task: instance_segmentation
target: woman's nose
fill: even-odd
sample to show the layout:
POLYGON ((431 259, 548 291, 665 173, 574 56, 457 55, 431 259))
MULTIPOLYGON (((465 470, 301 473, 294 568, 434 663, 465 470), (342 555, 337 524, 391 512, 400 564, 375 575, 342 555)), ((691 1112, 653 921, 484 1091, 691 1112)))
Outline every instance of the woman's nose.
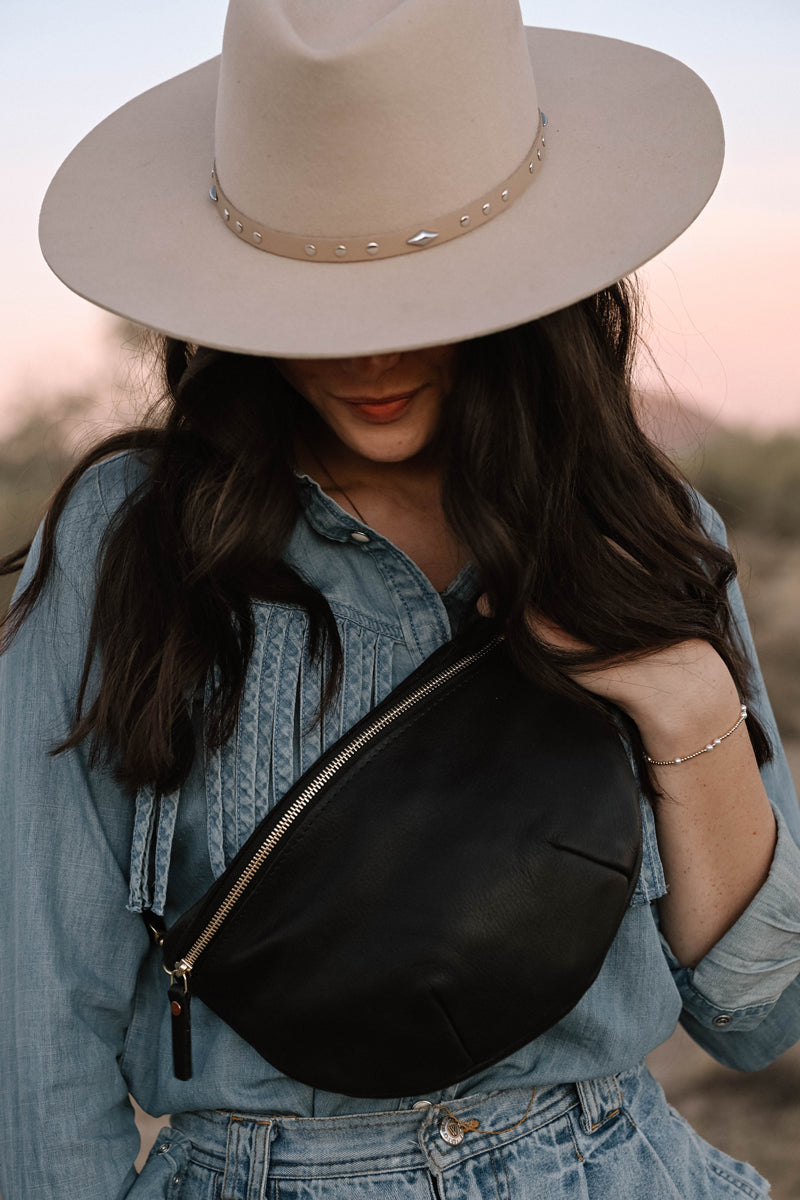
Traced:
POLYGON ((345 374, 353 378, 374 381, 380 378, 383 374, 397 365, 401 357, 401 352, 353 357, 341 360, 342 369, 345 374))

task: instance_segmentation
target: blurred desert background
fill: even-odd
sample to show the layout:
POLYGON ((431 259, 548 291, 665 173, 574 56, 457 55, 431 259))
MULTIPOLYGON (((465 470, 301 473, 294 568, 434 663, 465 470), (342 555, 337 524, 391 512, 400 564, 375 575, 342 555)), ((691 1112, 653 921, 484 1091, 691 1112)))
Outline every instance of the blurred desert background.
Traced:
MULTIPOLYGON (((653 439, 665 448, 723 515, 735 550, 762 666, 796 779, 800 783, 800 429, 768 434, 728 427, 667 393, 651 391, 641 394, 641 422, 653 439)), ((155 395, 139 329, 121 322, 110 322, 107 329, 107 374, 89 385, 23 405, 0 444, 0 554, 29 541, 55 483, 61 478, 77 454, 99 436, 132 419, 155 395)), ((800 1200, 800 1045, 765 1070, 747 1076, 717 1065, 681 1031, 651 1056, 651 1065, 665 1087, 669 1098, 705 1137, 737 1157, 751 1160, 773 1183, 774 1200, 800 1200)), ((139 1113, 143 1158, 162 1122, 139 1113)), ((8 602, 12 581, 0 580, 0 605, 8 602)))

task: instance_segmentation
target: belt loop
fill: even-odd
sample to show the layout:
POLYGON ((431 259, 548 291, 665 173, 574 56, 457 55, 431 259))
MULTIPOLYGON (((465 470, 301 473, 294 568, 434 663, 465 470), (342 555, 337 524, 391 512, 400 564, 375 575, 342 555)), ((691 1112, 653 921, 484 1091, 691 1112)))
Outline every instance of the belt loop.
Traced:
POLYGON ((247 1200, 266 1200, 270 1158, 270 1145, 277 1132, 277 1127, 275 1121, 258 1121, 254 1127, 252 1139, 252 1149, 247 1200))
POLYGON ((221 1189, 220 1200, 266 1200, 270 1157, 270 1145, 277 1132, 275 1121, 257 1121, 234 1115, 229 1120, 227 1138, 225 1168, 221 1189))
POLYGON ((576 1087, 582 1111, 581 1124, 584 1131, 589 1135, 596 1130, 610 1118, 618 1115, 622 1106, 622 1096, 616 1075, 577 1083, 576 1087))
POLYGON ((232 1116, 228 1123, 225 1168, 222 1183, 220 1200, 244 1200, 239 1184, 239 1173, 240 1147, 242 1140, 242 1120, 232 1116))

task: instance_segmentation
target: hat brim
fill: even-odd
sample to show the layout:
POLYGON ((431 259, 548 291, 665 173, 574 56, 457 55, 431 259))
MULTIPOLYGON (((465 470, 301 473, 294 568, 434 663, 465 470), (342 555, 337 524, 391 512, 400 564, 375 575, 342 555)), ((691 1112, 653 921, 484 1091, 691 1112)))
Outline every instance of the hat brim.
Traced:
POLYGON ((73 291, 113 313, 191 342, 246 353, 292 357, 328 357, 370 354, 459 341, 516 325, 568 305, 629 274, 667 246, 694 220, 714 190, 722 165, 724 143, 719 109, 706 85, 685 65, 652 49, 593 35, 538 28, 526 30, 541 109, 548 115, 546 162, 526 192, 497 218, 455 240, 405 256, 370 262, 318 263, 282 258, 243 243, 225 226, 208 194, 212 161, 218 59, 211 60, 140 95, 100 123, 65 160, 46 194, 40 220, 40 244, 49 266, 73 291))

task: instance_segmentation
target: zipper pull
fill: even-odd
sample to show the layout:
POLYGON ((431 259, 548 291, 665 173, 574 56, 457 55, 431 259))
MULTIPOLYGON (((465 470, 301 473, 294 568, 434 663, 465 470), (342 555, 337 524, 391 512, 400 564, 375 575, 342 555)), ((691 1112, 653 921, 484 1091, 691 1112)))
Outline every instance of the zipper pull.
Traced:
POLYGON ((190 1011, 191 994, 189 988, 190 968, 180 961, 170 973, 170 983, 168 994, 170 1004, 173 1058, 173 1068, 175 1077, 183 1082, 192 1078, 191 1024, 190 1011))

